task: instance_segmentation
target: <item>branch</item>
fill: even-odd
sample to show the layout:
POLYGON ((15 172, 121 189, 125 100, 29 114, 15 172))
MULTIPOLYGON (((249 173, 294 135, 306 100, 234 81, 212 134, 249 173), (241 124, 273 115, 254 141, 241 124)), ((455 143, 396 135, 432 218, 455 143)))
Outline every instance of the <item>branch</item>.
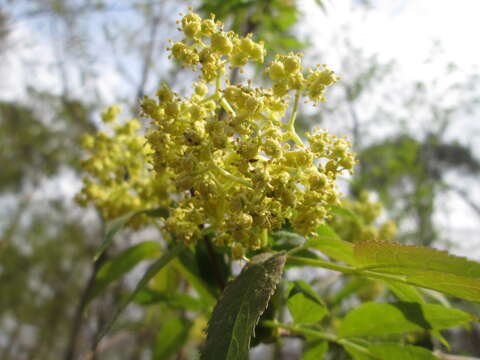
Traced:
POLYGON ((76 353, 78 340, 81 328, 82 328, 83 322, 82 316, 87 305, 92 292, 94 288, 97 273, 100 268, 106 260, 106 253, 104 252, 92 265, 92 272, 83 291, 79 302, 76 308, 70 332, 70 335, 66 351, 65 350, 64 360, 74 360, 76 353))
POLYGON ((474 202, 468 192, 462 189, 449 184, 444 184, 447 188, 448 189, 452 191, 461 197, 476 213, 476 214, 480 216, 480 206, 474 202))
POLYGON ((98 355, 112 347, 114 345, 121 342, 130 336, 130 333, 126 332, 124 332, 115 335, 105 340, 99 345, 95 351, 91 351, 85 354, 80 358, 83 360, 90 360, 94 359, 96 355, 98 355))
POLYGON ((147 47, 142 69, 142 73, 140 82, 137 91, 136 102, 138 106, 143 96, 145 91, 145 87, 148 80, 149 75, 151 68, 154 50, 156 42, 157 33, 161 18, 160 16, 156 15, 153 19, 150 30, 150 38, 147 47))

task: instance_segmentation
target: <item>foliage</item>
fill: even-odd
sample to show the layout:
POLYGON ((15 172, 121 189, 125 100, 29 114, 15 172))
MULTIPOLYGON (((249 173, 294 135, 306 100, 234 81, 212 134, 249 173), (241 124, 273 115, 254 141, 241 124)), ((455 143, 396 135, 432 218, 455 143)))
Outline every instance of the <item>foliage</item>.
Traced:
POLYGON ((299 16, 299 11, 295 5, 295 1, 283 0, 266 0, 256 1, 234 0, 205 0, 199 10, 207 15, 213 13, 221 19, 225 20, 232 16, 232 24, 231 28, 238 33, 255 33, 258 39, 265 41, 268 52, 276 53, 282 50, 299 50, 307 45, 299 40, 292 34, 292 27, 297 23, 299 16))

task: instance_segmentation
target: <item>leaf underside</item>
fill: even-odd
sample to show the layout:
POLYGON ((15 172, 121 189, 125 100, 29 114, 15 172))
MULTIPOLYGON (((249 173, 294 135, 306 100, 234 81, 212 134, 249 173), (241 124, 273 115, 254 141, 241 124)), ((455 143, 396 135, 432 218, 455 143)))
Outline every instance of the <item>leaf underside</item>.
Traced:
POLYGON ((201 356, 201 360, 215 360, 219 359, 232 360, 244 360, 248 359, 250 340, 258 320, 267 307, 268 302, 281 278, 286 258, 285 253, 267 253, 255 256, 251 261, 234 280, 227 284, 213 312, 208 326, 206 344, 201 356))

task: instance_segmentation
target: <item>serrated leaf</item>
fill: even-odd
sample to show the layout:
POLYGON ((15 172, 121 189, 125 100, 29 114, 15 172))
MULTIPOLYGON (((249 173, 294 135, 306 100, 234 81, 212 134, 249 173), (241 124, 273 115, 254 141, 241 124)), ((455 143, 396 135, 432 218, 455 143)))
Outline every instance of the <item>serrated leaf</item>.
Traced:
POLYGON ((364 241, 355 243, 354 248, 355 257, 362 265, 382 270, 391 268, 410 269, 420 269, 424 270, 444 272, 466 277, 475 278, 480 278, 480 263, 475 262, 462 257, 455 256, 450 254, 446 251, 441 251, 436 249, 411 245, 406 245, 394 242, 384 241, 364 241))
POLYGON ((298 280, 290 283, 289 296, 287 301, 287 305, 290 312, 295 323, 300 324, 310 324, 318 322, 326 315, 328 311, 323 302, 316 292, 312 288, 309 284, 302 280, 298 280))
POLYGON ((317 340, 312 342, 307 343, 305 348, 301 356, 300 360, 318 360, 323 359, 323 358, 325 354, 328 350, 328 343, 325 341, 321 340, 317 340))
POLYGON ((396 302, 394 303, 365 303, 351 311, 344 318, 339 329, 339 335, 343 337, 380 336, 394 334, 398 334, 412 331, 429 330, 439 330, 466 324, 472 320, 472 316, 460 310, 448 308, 438 304, 424 304, 404 302, 396 302))
POLYGON ((143 214, 148 214, 155 217, 164 216, 168 216, 168 209, 161 207, 162 208, 150 209, 146 209, 135 211, 130 212, 119 217, 107 223, 104 237, 101 243, 95 253, 94 260, 95 262, 100 257, 105 250, 109 247, 113 240, 114 235, 122 228, 131 220, 136 216, 143 214))
POLYGON ((243 360, 248 359, 250 342, 255 325, 267 306, 268 302, 281 278, 286 258, 285 253, 265 253, 254 257, 245 267, 237 278, 227 284, 213 312, 208 326, 206 344, 201 356, 202 360, 215 360, 219 359, 230 360, 243 360))
POLYGON ((125 250, 120 254, 118 256, 102 265, 97 274, 94 287, 88 300, 90 300, 102 293, 109 284, 118 279, 133 268, 140 262, 147 259, 151 259, 160 256, 160 246, 158 242, 148 241, 133 246, 125 250))
POLYGON ((367 241, 354 244, 354 252, 356 261, 365 268, 377 272, 403 275, 404 281, 410 284, 427 288, 445 293, 468 300, 480 302, 480 263, 475 262, 464 258, 451 255, 447 252, 434 249, 382 241, 367 241))
POLYGON ((424 348, 416 346, 409 345, 405 345, 393 343, 384 343, 380 344, 371 344, 368 349, 373 355, 380 359, 397 360, 438 360, 438 358, 430 351, 424 348))
POLYGON ((166 321, 162 326, 156 337, 153 347, 153 353, 152 360, 160 360, 167 359, 178 351, 186 342, 188 338, 189 331, 192 325, 191 321, 184 318, 174 317, 166 321))
POLYGON ((133 292, 123 300, 116 310, 114 311, 112 316, 109 320, 104 328, 96 339, 95 344, 98 345, 102 338, 106 335, 113 325, 118 317, 121 313, 130 303, 141 290, 147 286, 148 282, 166 265, 174 258, 185 249, 185 245, 182 243, 177 245, 173 248, 167 251, 157 260, 152 263, 147 269, 143 276, 137 284, 133 292))
POLYGON ((318 250, 333 259, 341 261, 348 264, 355 264, 355 259, 353 251, 353 245, 339 238, 337 234, 328 225, 324 224, 317 228, 317 236, 310 238, 304 245, 318 250))

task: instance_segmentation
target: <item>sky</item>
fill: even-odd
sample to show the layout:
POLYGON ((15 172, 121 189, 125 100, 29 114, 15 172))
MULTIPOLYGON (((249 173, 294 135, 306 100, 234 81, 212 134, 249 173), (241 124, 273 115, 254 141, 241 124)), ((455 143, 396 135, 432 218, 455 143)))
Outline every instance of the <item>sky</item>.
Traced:
POLYGON ((354 42, 369 52, 378 52, 384 60, 391 58, 401 59, 401 63, 415 77, 423 73, 421 64, 429 54, 433 42, 440 41, 441 45, 445 51, 445 58, 462 66, 480 65, 480 48, 478 44, 480 1, 472 0, 443 1, 433 0, 371 0, 375 11, 370 11, 366 16, 361 12, 352 11, 350 1, 325 0, 326 14, 316 5, 316 0, 305 0, 298 3, 303 11, 305 17, 302 21, 304 25, 303 32, 314 32, 319 41, 327 38, 342 25, 349 25, 356 30, 351 34, 354 42))

